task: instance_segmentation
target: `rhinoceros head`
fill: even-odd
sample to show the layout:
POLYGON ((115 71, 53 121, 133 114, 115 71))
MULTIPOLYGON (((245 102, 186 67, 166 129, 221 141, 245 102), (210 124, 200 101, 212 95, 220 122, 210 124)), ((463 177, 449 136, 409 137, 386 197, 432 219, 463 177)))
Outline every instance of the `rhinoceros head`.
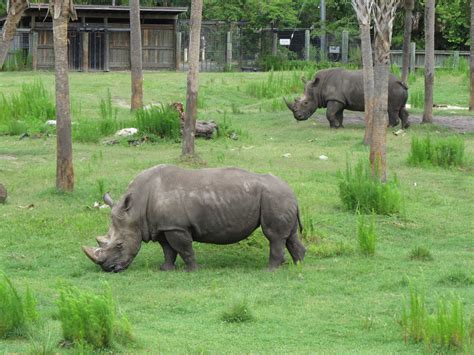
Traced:
POLYGON ((319 79, 317 78, 307 81, 302 78, 305 87, 303 96, 296 100, 292 103, 290 103, 285 100, 287 106, 293 113, 295 119, 300 121, 302 120, 306 120, 315 112, 319 105, 317 95, 315 95, 315 90, 319 79))
POLYGON ((127 194, 119 203, 114 204, 109 195, 105 193, 104 200, 112 209, 111 225, 106 236, 100 236, 96 238, 99 248, 87 247, 82 247, 83 251, 92 261, 100 266, 104 271, 111 272, 119 272, 125 270, 130 264, 139 251, 141 243, 141 236, 137 227, 131 218, 132 196, 127 194))

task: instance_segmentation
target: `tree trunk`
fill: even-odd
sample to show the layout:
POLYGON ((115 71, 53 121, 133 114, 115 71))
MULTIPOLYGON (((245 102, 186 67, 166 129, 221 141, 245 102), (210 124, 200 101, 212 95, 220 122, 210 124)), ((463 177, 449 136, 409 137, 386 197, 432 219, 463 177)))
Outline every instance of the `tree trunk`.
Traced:
POLYGON ((405 15, 403 47, 402 70, 402 74, 401 81, 406 85, 408 81, 409 68, 410 52, 410 47, 412 27, 412 18, 414 7, 414 0, 405 0, 405 15))
POLYGON ((58 190, 65 191, 72 191, 74 187, 74 177, 72 157, 72 144, 71 123, 70 104, 68 74, 68 23, 70 15, 75 16, 75 11, 70 7, 72 3, 70 0, 52 0, 53 10, 53 28, 55 67, 56 95, 56 111, 57 149, 57 159, 56 186, 58 190))
POLYGON ((471 36, 470 55, 470 102, 469 109, 470 111, 474 111, 474 0, 471 0, 471 22, 470 27, 471 31, 470 36, 471 36))
POLYGON ((435 0, 426 0, 425 7, 425 89, 424 110, 422 123, 432 123, 433 113, 433 102, 434 70, 434 32, 435 10, 435 0))
POLYGON ((132 111, 143 107, 143 84, 142 61, 142 50, 140 16, 140 5, 139 0, 130 0, 130 48, 131 70, 131 90, 132 88, 131 107, 132 111))
POLYGON ((189 68, 187 80, 186 110, 183 134, 182 156, 193 156, 195 153, 195 143, 194 143, 197 112, 198 86, 199 53, 200 43, 200 37, 202 14, 203 0, 192 0, 191 6, 190 33, 189 68))
POLYGON ((373 125, 374 91, 374 71, 372 55, 372 49, 370 31, 370 24, 362 25, 361 23, 360 28, 360 33, 362 54, 364 86, 365 123, 364 145, 371 145, 371 140, 373 125))
POLYGON ((11 44, 16 32, 17 27, 21 19, 24 12, 28 6, 26 0, 10 0, 10 5, 8 11, 7 18, 4 24, 0 39, 0 69, 2 68, 8 54, 11 44))

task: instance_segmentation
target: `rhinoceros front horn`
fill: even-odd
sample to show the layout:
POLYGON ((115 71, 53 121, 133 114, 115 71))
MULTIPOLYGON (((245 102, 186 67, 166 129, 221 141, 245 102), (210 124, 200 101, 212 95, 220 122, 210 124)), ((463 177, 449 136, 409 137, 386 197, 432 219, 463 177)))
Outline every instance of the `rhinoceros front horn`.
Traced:
POLYGON ((108 192, 104 194, 103 197, 104 202, 112 208, 114 204, 113 200, 109 194, 108 192))
POLYGON ((97 248, 87 247, 83 246, 82 249, 87 256, 90 260, 97 264, 99 264, 103 262, 103 257, 100 252, 101 252, 101 248, 97 248))
POLYGON ((292 111, 294 111, 293 104, 289 103, 286 99, 287 98, 283 98, 288 108, 292 111))

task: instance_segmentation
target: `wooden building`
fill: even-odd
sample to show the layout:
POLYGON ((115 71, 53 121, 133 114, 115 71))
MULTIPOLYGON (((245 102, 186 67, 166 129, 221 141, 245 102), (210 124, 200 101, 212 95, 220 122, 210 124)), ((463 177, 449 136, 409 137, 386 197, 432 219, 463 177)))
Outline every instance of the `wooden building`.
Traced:
MULTIPOLYGON (((130 68, 130 31, 129 6, 85 5, 76 5, 78 20, 69 22, 69 64, 70 70, 86 71, 93 70, 97 71, 126 70, 130 68)), ((186 12, 188 8, 178 7, 141 7, 143 70, 173 70, 179 67, 179 39, 177 35, 177 23, 179 14, 186 12)), ((12 49, 27 51, 31 57, 33 69, 44 70, 54 69, 54 57, 52 19, 49 13, 47 4, 30 4, 22 19, 12 49)), ((0 29, 6 19, 0 18, 0 29)))

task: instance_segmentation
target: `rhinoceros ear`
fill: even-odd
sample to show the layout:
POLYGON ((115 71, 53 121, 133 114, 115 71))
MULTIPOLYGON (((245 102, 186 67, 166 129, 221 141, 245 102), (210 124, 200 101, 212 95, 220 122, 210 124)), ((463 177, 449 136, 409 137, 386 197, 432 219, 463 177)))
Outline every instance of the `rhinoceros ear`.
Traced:
POLYGON ((319 76, 318 78, 317 76, 311 83, 311 84, 313 87, 317 85, 320 80, 319 76))
POLYGON ((105 236, 100 236, 96 237, 96 240, 99 246, 99 247, 103 248, 103 247, 107 246, 110 240, 105 236))

